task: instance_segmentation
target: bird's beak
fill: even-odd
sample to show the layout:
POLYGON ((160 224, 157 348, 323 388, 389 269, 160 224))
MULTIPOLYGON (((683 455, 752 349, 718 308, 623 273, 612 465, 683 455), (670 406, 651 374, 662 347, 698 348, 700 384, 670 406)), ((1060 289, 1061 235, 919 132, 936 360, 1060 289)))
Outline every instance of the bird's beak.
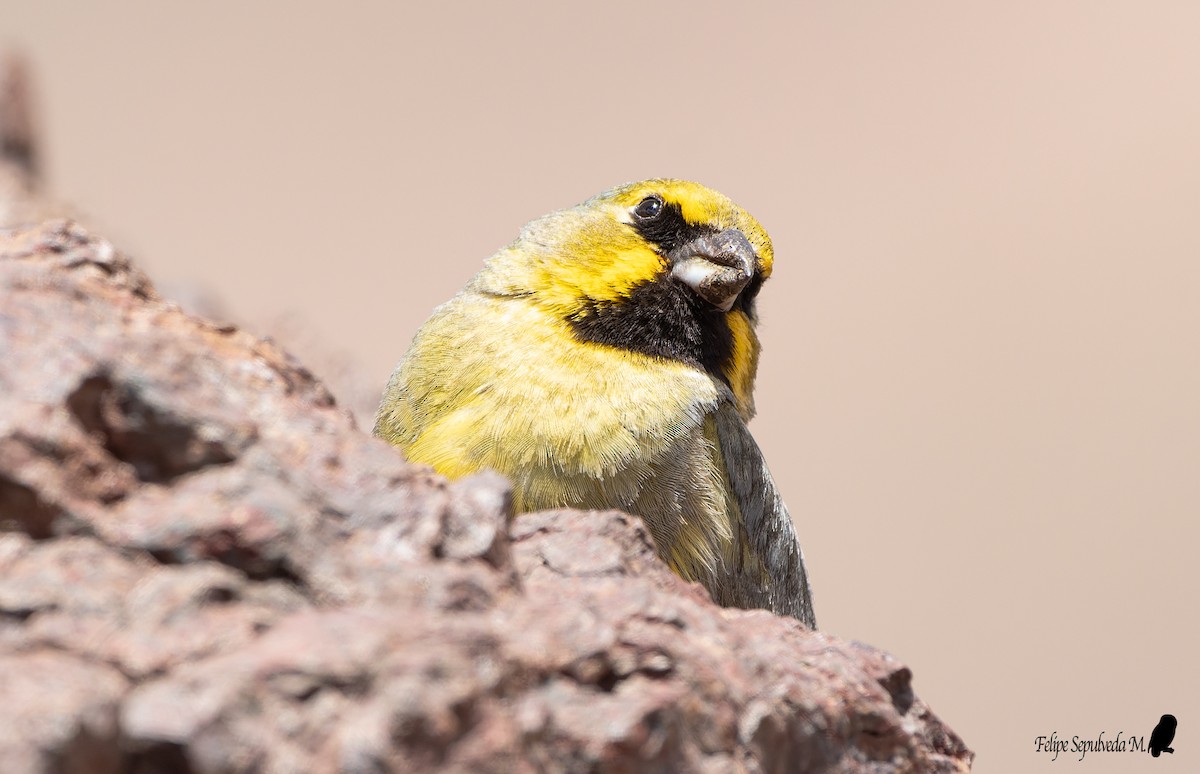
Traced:
POLYGON ((740 293, 753 277, 756 264, 755 251, 742 232, 734 227, 720 232, 702 235, 672 250, 667 256, 671 264, 671 274, 690 287, 702 298, 722 311, 729 311, 740 293))

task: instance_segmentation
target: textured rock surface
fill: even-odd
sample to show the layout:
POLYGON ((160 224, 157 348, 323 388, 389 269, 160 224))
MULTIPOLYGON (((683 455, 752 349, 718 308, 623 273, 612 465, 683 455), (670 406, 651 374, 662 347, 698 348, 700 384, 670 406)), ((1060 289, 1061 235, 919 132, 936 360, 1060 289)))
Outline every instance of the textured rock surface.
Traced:
MULTIPOLYGON (((621 513, 546 512, 509 520, 507 483, 488 475, 452 484, 405 463, 396 451, 361 431, 310 374, 273 343, 189 316, 167 301, 113 246, 66 220, 0 231, 0 758, 5 772, 495 771, 962 771, 972 755, 912 692, 909 669, 878 650, 810 631, 764 612, 721 609, 660 565, 639 522, 621 513)), ((7 205, 6 213, 38 211, 26 202, 7 205)))

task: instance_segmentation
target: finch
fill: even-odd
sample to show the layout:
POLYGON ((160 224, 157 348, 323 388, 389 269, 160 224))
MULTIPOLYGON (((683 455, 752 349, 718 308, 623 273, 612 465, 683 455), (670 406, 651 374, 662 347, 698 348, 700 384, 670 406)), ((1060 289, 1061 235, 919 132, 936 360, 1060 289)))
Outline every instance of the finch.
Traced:
POLYGON ((434 311, 391 376, 377 414, 375 433, 404 451, 408 458, 452 478, 491 468, 512 479, 516 513, 562 507, 623 510, 643 519, 663 560, 683 579, 702 583, 719 605, 769 609, 815 627, 811 593, 793 523, 746 423, 755 415, 753 392, 759 354, 756 299, 773 266, 773 245, 760 223, 728 198, 697 183, 657 178, 620 186, 526 224, 515 241, 498 251, 457 295, 434 311))

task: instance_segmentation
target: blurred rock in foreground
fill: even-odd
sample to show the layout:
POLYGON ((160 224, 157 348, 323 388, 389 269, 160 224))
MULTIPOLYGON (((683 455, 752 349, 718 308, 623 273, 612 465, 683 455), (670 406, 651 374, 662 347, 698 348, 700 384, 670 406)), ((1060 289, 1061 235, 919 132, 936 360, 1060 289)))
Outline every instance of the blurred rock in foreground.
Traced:
POLYGON ((959 771, 968 768, 971 753, 912 693, 909 670, 883 652, 803 629, 797 622, 761 612, 721 609, 659 564, 641 524, 622 513, 546 512, 509 520, 506 482, 486 476, 452 484, 405 462, 394 449, 362 432, 304 369, 271 343, 187 315, 158 297, 147 279, 107 242, 65 220, 0 233, 0 758, 8 772, 225 771, 959 771))
MULTIPOLYGON (((448 484, 361 430, 315 378, 278 346, 227 325, 209 323, 160 298, 145 276, 107 242, 65 219, 0 230, 0 769, 9 774, 28 772, 629 772, 966 771, 973 756, 912 692, 909 670, 882 651, 817 633, 765 612, 722 609, 660 565, 638 520, 616 512, 545 512, 510 520, 507 483, 491 475, 448 484)), ((24 144, 0 145, 1 223, 40 211, 24 144)))

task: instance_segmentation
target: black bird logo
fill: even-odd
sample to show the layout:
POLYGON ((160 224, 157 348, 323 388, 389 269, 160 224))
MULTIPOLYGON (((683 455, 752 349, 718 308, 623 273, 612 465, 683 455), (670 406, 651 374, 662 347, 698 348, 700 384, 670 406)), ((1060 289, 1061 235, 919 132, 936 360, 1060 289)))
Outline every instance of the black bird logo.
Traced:
POLYGON ((1159 757, 1163 752, 1170 753, 1174 752, 1173 748, 1169 746, 1174 738, 1177 726, 1177 720, 1173 715, 1164 714, 1151 734, 1149 746, 1152 757, 1159 757))

